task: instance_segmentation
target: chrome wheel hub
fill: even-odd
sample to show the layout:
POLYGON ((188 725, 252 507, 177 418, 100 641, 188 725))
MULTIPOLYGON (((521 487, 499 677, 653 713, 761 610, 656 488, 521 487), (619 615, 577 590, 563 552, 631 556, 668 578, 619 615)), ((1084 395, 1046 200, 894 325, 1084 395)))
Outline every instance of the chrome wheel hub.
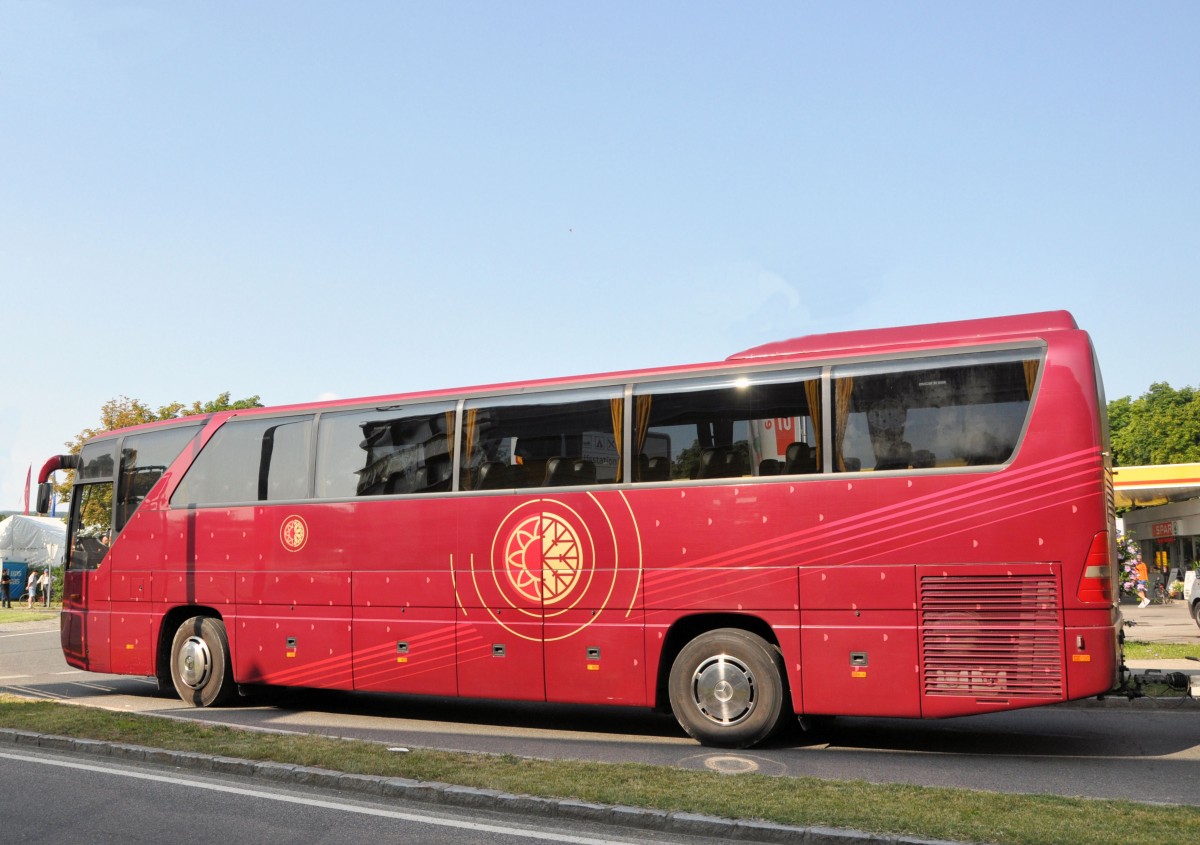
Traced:
POLYGON ((724 726, 735 725, 749 717, 756 705, 756 683, 753 673, 744 663, 728 655, 718 655, 707 659, 698 666, 692 677, 691 687, 694 701, 698 709, 711 721, 724 726))
POLYGON ((178 677, 188 688, 197 689, 203 687, 211 675, 212 669, 212 654, 204 640, 198 636, 192 636, 187 639, 180 650, 176 665, 178 677))

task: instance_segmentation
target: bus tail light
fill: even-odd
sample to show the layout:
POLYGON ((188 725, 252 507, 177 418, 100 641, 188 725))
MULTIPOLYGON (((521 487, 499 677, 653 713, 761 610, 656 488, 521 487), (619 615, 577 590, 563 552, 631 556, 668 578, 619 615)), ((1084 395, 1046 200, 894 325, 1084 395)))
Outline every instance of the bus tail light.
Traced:
POLYGON ((1107 532, 1099 532, 1094 537, 1087 556, 1077 592, 1077 597, 1081 602, 1111 604, 1113 600, 1113 589, 1108 537, 1107 532))

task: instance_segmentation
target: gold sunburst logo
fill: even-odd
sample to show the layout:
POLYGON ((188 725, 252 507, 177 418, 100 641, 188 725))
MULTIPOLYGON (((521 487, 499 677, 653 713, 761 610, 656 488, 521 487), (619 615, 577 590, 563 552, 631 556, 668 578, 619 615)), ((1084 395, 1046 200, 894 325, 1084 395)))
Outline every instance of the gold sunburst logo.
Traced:
POLYGON ((542 512, 528 517, 516 525, 508 536, 504 548, 504 565, 509 582, 516 591, 531 601, 551 605, 563 600, 579 582, 583 560, 580 539, 573 527, 560 517, 552 513, 542 512))
POLYGON ((302 517, 293 515, 284 520, 280 530, 280 541, 288 551, 296 552, 302 549, 306 543, 309 535, 307 524, 302 517))

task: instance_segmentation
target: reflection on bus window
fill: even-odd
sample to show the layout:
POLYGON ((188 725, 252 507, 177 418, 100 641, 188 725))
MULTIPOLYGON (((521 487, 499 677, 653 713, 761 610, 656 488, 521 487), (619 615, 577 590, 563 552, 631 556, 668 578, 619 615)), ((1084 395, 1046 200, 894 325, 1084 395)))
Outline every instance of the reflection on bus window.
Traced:
POLYGON ((783 372, 747 377, 682 380, 637 386, 634 398, 635 481, 650 481, 768 476, 819 473, 821 466, 819 397, 821 383, 814 373, 783 372))
POLYGON ((454 413, 452 403, 440 406, 411 409, 376 410, 322 415, 319 426, 316 495, 320 498, 333 498, 437 492, 450 489, 452 477, 452 447, 454 432, 454 413))
POLYGON ((598 485, 620 481, 623 402, 621 390, 615 388, 547 393, 468 402, 465 410, 461 488, 467 490, 598 485))
POLYGON ((107 553, 111 540, 111 531, 113 486, 112 482, 81 484, 78 508, 75 512, 69 566, 74 569, 94 569, 100 565, 107 553))
POLYGON ((228 422, 217 431, 196 459, 173 495, 171 503, 176 507, 192 504, 220 504, 307 498, 309 488, 312 417, 277 417, 228 422))
POLYGON ((845 368, 834 371, 833 401, 835 468, 840 471, 920 469, 1002 464, 1012 456, 1025 424, 1038 371, 1039 360, 992 354, 957 360, 939 359, 884 368, 845 368))
POLYGON ((120 531, 166 470, 199 429, 199 425, 168 428, 127 437, 122 441, 119 478, 120 482, 116 512, 115 531, 120 531))

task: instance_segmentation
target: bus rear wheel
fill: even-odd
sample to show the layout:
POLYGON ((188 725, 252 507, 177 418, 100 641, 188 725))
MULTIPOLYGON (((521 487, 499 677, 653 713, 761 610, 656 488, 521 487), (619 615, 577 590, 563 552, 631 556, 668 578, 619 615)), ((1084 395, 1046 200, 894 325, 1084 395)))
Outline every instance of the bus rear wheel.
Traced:
POLYGON ((185 621, 174 634, 171 650, 171 674, 173 685, 182 700, 198 707, 216 706, 227 702, 237 693, 233 678, 228 638, 223 621, 212 617, 196 616, 185 621))
POLYGON ((770 737, 780 725, 785 708, 785 689, 782 657, 778 649, 756 635, 739 629, 726 628, 714 630, 697 637, 683 648, 673 663, 669 680, 669 694, 673 713, 686 732, 703 745, 736 748, 750 747, 770 737))

